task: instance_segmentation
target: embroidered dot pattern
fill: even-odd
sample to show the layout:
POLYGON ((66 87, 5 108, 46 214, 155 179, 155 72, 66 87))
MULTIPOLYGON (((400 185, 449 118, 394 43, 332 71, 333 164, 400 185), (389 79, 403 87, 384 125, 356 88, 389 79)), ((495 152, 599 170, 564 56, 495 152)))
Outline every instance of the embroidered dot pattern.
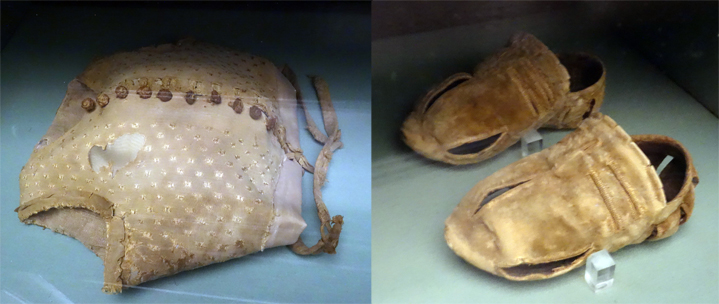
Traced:
MULTIPOLYGON (((285 155, 278 138, 268 129, 266 117, 256 118, 259 107, 266 113, 279 112, 276 67, 265 59, 210 45, 165 45, 145 49, 132 53, 120 53, 94 63, 78 78, 91 89, 102 94, 104 108, 87 113, 65 135, 35 152, 21 173, 21 201, 26 202, 65 189, 93 192, 113 203, 115 215, 124 219, 125 231, 124 245, 129 249, 123 258, 122 269, 155 269, 157 273, 173 273, 178 261, 183 261, 182 269, 202 266, 210 261, 221 261, 262 249, 267 238, 266 231, 276 214, 273 205, 275 188, 285 155), (88 152, 92 146, 105 146, 123 134, 141 133, 147 139, 134 160, 113 175, 111 168, 104 167, 95 173, 89 163, 88 152), (226 106, 214 106, 220 103, 237 99, 255 109, 253 113, 226 106)), ((131 285, 146 280, 141 274, 128 271, 124 279, 131 285)), ((273 118, 272 126, 283 123, 273 118)))

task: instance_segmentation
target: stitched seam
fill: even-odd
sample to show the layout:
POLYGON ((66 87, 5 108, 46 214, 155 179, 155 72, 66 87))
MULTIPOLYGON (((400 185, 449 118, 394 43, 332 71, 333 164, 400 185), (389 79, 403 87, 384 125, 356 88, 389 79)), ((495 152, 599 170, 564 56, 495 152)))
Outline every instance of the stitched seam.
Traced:
POLYGON ((613 206, 609 203, 610 199, 607 193, 605 185, 600 182, 598 177, 594 170, 591 170, 589 174, 594 183, 601 195, 604 203, 607 208, 614 223, 615 229, 619 230, 620 226, 616 216, 616 211, 613 206))
POLYGON ((534 85, 534 91, 539 95, 539 99, 534 102, 540 104, 542 109, 546 110, 555 107, 556 101, 552 95, 552 91, 547 82, 546 77, 540 77, 540 75, 546 76, 542 72, 540 68, 538 68, 531 63, 528 63, 526 68, 528 76, 531 80, 530 83, 534 85))
POLYGON ((639 206, 637 197, 635 192, 633 188, 622 176, 617 174, 613 161, 607 161, 607 166, 627 194, 630 200, 632 208, 636 216, 639 216, 639 206))
POLYGON ((539 111, 536 105, 528 95, 523 85, 518 80, 519 76, 518 72, 513 68, 508 68, 507 73, 509 77, 512 82, 518 89, 524 98, 523 99, 524 102, 530 105, 530 108, 535 116, 539 116, 539 111))

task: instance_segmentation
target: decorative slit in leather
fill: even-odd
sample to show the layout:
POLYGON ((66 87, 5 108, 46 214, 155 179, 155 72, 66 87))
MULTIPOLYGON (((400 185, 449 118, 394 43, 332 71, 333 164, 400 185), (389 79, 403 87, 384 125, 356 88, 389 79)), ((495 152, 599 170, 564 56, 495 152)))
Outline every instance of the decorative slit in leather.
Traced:
POLYGON ((533 264, 522 264, 512 267, 502 268, 502 271, 508 275, 514 277, 524 277, 535 274, 549 275, 572 266, 577 261, 587 254, 590 251, 588 250, 580 254, 564 259, 545 263, 533 264))
POLYGON ((474 213, 475 214, 485 205, 491 201, 492 200, 496 198, 510 190, 526 182, 527 181, 523 181, 514 185, 509 186, 493 190, 489 192, 479 205, 474 213))
POLYGON ((584 119, 588 118, 591 114, 596 102, 595 98, 590 101, 590 104, 589 109, 582 115, 583 119, 584 119))
POLYGON ((582 54, 562 54, 557 56, 561 63, 567 70, 570 76, 570 92, 577 92, 585 89, 593 85, 599 81, 604 73, 604 68, 601 62, 590 56, 582 54))
POLYGON ((462 83, 472 78, 459 78, 446 85, 443 89, 438 92, 433 96, 431 98, 428 102, 425 108, 425 112, 429 110, 429 109, 436 101, 440 96, 449 91, 453 89, 462 83))
POLYGON ((466 143, 456 147, 448 150, 449 153, 457 155, 461 155, 474 154, 478 153, 494 144, 499 138, 503 133, 498 134, 494 135, 487 138, 476 141, 466 143))

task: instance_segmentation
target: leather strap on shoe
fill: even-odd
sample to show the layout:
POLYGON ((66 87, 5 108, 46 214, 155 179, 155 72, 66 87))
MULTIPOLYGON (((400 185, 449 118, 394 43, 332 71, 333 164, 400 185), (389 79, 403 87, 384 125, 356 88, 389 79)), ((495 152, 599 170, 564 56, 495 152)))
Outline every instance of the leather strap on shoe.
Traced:
POLYGON ((321 224, 320 228, 321 238, 315 245, 308 247, 303 242, 301 237, 289 247, 297 254, 304 255, 317 254, 321 252, 332 254, 336 253, 335 248, 337 247, 343 223, 343 218, 340 214, 331 218, 322 198, 321 187, 325 184, 328 167, 334 151, 342 147, 341 133, 338 127, 337 118, 330 96, 327 83, 321 78, 317 76, 309 76, 312 80, 321 106, 326 135, 319 130, 310 115, 303 101, 301 91, 294 73, 286 64, 281 71, 296 89, 298 102, 303 109, 309 130, 315 140, 324 144, 315 163, 314 170, 313 192, 321 224))

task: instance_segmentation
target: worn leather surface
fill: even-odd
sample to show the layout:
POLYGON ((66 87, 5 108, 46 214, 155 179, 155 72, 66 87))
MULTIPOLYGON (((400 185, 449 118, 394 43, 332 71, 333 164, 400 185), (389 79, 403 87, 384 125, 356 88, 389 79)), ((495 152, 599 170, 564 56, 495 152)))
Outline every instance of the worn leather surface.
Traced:
POLYGON ((463 164, 474 163, 490 158, 515 143, 528 131, 542 127, 561 128, 575 128, 583 119, 598 111, 604 99, 605 73, 603 65, 599 59, 587 54, 554 54, 538 39, 528 33, 518 33, 511 38, 507 47, 487 58, 475 68, 472 74, 464 73, 455 74, 429 91, 417 104, 402 126, 405 142, 414 150, 426 157, 451 164, 463 164))
POLYGON ((266 59, 219 46, 186 40, 177 43, 144 48, 137 51, 119 53, 92 63, 85 71, 69 84, 67 93, 48 132, 38 144, 20 174, 21 202, 16 210, 21 221, 42 226, 76 238, 103 259, 105 267, 103 292, 121 292, 122 286, 135 285, 164 276, 241 256, 271 247, 294 244, 306 225, 301 216, 301 179, 303 171, 296 158, 300 155, 296 111, 295 89, 275 66, 266 59), (141 134, 145 140, 135 159, 123 167, 104 167, 97 171, 93 170, 88 155, 92 147, 104 147, 125 134, 141 134), (91 110, 80 105, 88 98, 94 106, 91 110))
POLYGON ((469 263, 488 272, 512 280, 537 280, 558 276, 582 265, 590 254, 605 249, 612 252, 628 245, 665 238, 674 234, 691 216, 694 202, 694 189, 699 180, 689 152, 676 140, 660 135, 644 135, 630 136, 608 116, 597 113, 584 121, 579 128, 551 147, 522 159, 496 172, 480 182, 470 190, 446 221, 445 238, 450 248, 469 263), (674 157, 659 174, 656 169, 667 156, 674 157))

